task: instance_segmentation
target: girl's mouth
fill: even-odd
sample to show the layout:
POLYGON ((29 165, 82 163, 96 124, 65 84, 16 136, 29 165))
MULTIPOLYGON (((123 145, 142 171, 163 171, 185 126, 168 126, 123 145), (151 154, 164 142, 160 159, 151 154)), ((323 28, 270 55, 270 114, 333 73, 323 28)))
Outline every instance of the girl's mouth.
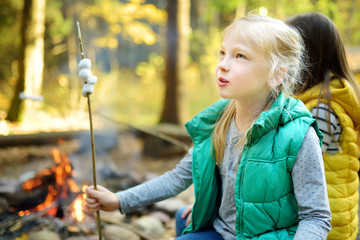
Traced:
POLYGON ((223 87, 227 85, 227 84, 230 82, 225 79, 221 77, 218 77, 218 85, 219 87, 223 87))

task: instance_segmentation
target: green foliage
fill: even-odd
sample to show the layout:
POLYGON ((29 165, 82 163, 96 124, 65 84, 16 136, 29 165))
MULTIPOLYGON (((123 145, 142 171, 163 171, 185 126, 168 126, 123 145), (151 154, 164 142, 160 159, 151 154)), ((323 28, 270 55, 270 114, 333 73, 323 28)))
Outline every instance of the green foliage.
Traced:
POLYGON ((10 26, 14 26, 15 25, 17 20, 18 20, 19 15, 18 14, 21 10, 23 3, 22 1, 16 0, 17 1, 9 0, 2 0, 0 3, 0 20, 1 18, 0 25, 0 29, 7 28, 10 26))
POLYGON ((10 100, 13 94, 13 90, 15 86, 18 72, 17 71, 17 66, 16 59, 18 58, 19 52, 18 47, 20 42, 20 38, 18 32, 20 32, 20 19, 23 2, 19 0, 2 0, 0 3, 0 72, 0 121, 6 117, 6 110, 10 104, 10 100))
POLYGON ((244 0, 229 0, 225 1, 221 0, 211 0, 210 3, 216 10, 221 12, 224 13, 230 13, 234 11, 240 5, 244 5, 246 1, 244 0))
POLYGON ((45 65, 47 69, 52 69, 52 71, 60 65, 64 65, 63 62, 67 61, 67 46, 66 44, 67 38, 73 29, 73 22, 72 17, 66 18, 62 10, 63 6, 63 0, 48 0, 46 7, 46 17, 45 44, 45 65))
POLYGON ((189 119, 208 105, 219 99, 215 75, 215 69, 218 59, 219 46, 221 45, 221 31, 216 27, 210 27, 207 33, 202 29, 197 29, 193 30, 190 40, 191 42, 190 49, 190 53, 193 57, 185 74, 184 73, 185 78, 183 82, 185 99, 186 105, 187 115, 185 118, 189 119))
POLYGON ((103 113, 116 119, 121 122, 134 124, 135 125, 143 125, 156 124, 160 114, 164 92, 164 83, 162 79, 162 75, 164 64, 164 58, 156 54, 150 54, 148 62, 140 62, 134 72, 128 69, 119 69, 100 78, 103 79, 97 87, 97 94, 93 94, 96 111, 103 113))
POLYGON ((147 4, 142 0, 134 0, 126 1, 125 3, 114 0, 104 0, 95 5, 86 6, 85 10, 81 12, 81 19, 88 23, 86 25, 92 29, 98 29, 100 25, 104 30, 104 34, 100 34, 97 38, 96 42, 98 46, 103 47, 116 48, 118 45, 118 37, 119 35, 126 40, 131 41, 137 44, 141 44, 152 45, 156 43, 157 39, 157 35, 153 29, 153 26, 158 25, 163 25, 166 20, 166 15, 164 10, 156 8, 153 4, 147 4))
POLYGON ((63 1, 61 0, 54 0, 48 1, 50 0, 47 1, 46 12, 46 29, 48 32, 50 38, 52 39, 61 38, 62 40, 67 36, 69 35, 72 30, 72 26, 73 22, 71 18, 66 19, 64 16, 63 12, 61 10, 63 6, 63 1))
MULTIPOLYGON (((69 54, 66 43, 69 34, 75 34, 74 19, 78 19, 81 23, 83 36, 86 40, 86 55, 93 58, 93 72, 100 78, 92 98, 94 112, 104 112, 123 122, 129 122, 140 125, 157 124, 163 102, 164 88, 163 76, 164 61, 166 13, 163 4, 159 7, 158 1, 132 0, 89 0, 75 1, 71 7, 72 15, 67 18, 63 15, 70 6, 64 6, 65 2, 61 0, 47 0, 46 17, 44 96, 46 100, 43 110, 53 116, 66 117, 72 108, 70 101, 79 101, 78 108, 86 112, 86 99, 74 97, 72 91, 81 94, 80 84, 72 84, 79 79, 70 77, 67 68, 61 67, 67 64, 69 54), (102 69, 100 65, 109 65, 102 69)), ((222 29, 232 18, 260 8, 266 8, 269 15, 283 20, 296 14, 312 11, 319 11, 330 17, 336 24, 346 44, 360 44, 360 1, 306 0, 279 0, 275 1, 255 0, 196 0, 196 4, 200 5, 202 11, 197 16, 193 11, 191 21, 194 28, 190 30, 190 54, 187 68, 181 86, 185 104, 185 119, 189 119, 209 104, 219 99, 214 72, 218 58, 217 53, 220 45, 222 29)), ((5 111, 12 94, 17 75, 17 62, 20 40, 20 23, 23 0, 1 0, 0 5, 0 83, 0 112, 5 111)))
POLYGON ((0 1, 0 56, 0 83, 5 82, 8 78, 12 76, 11 67, 12 63, 17 57, 19 53, 18 50, 18 45, 20 41, 19 34, 15 34, 20 31, 20 22, 19 20, 21 15, 22 1, 2 0, 4 1, 0 1))
MULTIPOLYGON (((0 111, 6 111, 9 105, 9 101, 13 96, 14 89, 16 82, 18 73, 17 62, 19 55, 20 44, 21 40, 20 31, 23 4, 24 0, 4 0, 0 2, 0 18, 2 19, 0 22, 0 86, 0 102, 4 101, 0 108, 0 111), (5 101, 2 99, 9 99, 5 101)), ((48 0, 46 8, 46 20, 45 43, 45 71, 52 68, 61 61, 63 60, 64 55, 58 57, 58 55, 65 52, 64 42, 66 36, 71 32, 71 21, 68 19, 64 19, 61 9, 62 5, 62 0, 48 0)))

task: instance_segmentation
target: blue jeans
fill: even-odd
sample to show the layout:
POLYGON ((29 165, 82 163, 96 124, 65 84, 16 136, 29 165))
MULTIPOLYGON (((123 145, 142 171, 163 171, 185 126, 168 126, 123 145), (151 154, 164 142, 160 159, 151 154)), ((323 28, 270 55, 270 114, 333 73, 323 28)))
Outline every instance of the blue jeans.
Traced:
POLYGON ((187 207, 188 206, 181 208, 177 211, 175 215, 176 231, 176 236, 177 236, 176 240, 223 240, 223 239, 213 228, 205 229, 202 230, 197 232, 192 233, 188 233, 184 235, 181 236, 181 234, 186 227, 186 218, 182 218, 181 215, 187 207))

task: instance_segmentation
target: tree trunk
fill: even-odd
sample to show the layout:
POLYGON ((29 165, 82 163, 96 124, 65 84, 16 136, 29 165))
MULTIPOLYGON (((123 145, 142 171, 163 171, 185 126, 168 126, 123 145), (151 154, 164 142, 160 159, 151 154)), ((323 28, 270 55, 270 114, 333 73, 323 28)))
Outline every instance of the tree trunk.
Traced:
MULTIPOLYGON (((78 36, 75 34, 76 30, 76 26, 77 25, 73 24, 73 29, 70 33, 66 38, 67 54, 68 63, 69 77, 70 81, 69 82, 69 86, 70 100, 69 98, 71 112, 78 110, 80 97, 80 80, 78 79, 77 72, 78 71, 77 64, 78 64, 77 59, 80 59, 79 47, 78 42, 78 36)), ((73 7, 74 5, 74 0, 63 0, 63 12, 65 18, 71 18, 75 20, 79 18, 75 15, 73 7)))
POLYGON ((21 42, 19 60, 19 76, 14 95, 8 113, 7 120, 14 122, 29 118, 34 112, 39 105, 39 103, 31 100, 25 100, 24 102, 19 98, 19 94, 23 92, 28 96, 40 96, 42 85, 44 58, 44 40, 45 18, 45 12, 46 0, 24 0, 23 13, 21 27, 21 42))
POLYGON ((164 77, 165 81, 165 95, 164 104, 161 116, 160 123, 166 123, 181 124, 181 114, 182 110, 181 105, 181 82, 183 79, 186 67, 188 54, 188 33, 190 18, 190 0, 168 0, 167 5, 167 13, 168 17, 166 38, 167 36, 166 61, 166 65, 164 77))

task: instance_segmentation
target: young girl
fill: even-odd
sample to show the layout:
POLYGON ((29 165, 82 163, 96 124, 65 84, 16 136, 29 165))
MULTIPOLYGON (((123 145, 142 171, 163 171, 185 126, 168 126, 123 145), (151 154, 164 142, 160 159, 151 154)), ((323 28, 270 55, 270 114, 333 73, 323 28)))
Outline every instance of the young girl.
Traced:
POLYGON ((216 72, 220 96, 224 98, 204 110, 187 123, 186 127, 194 143, 193 147, 174 169, 155 179, 122 192, 114 193, 100 186, 95 191, 93 187, 86 189, 88 207, 91 211, 120 209, 122 213, 127 213, 139 207, 174 196, 194 184, 195 202, 192 210, 191 221, 178 240, 209 239, 325 239, 330 229, 331 215, 327 195, 319 138, 321 134, 314 119, 301 101, 285 96, 299 79, 299 74, 302 64, 302 48, 301 39, 296 31, 281 21, 257 15, 248 15, 235 21, 225 29, 216 72))
POLYGON ((319 13, 309 13, 300 15, 288 20, 288 24, 298 29, 302 36, 308 57, 309 71, 305 73, 304 84, 297 89, 296 94, 306 105, 317 120, 324 137, 322 147, 328 191, 332 216, 332 229, 327 239, 356 239, 358 228, 358 191, 359 149, 357 144, 360 119, 359 89, 349 69, 343 44, 337 28, 329 18, 319 13))

